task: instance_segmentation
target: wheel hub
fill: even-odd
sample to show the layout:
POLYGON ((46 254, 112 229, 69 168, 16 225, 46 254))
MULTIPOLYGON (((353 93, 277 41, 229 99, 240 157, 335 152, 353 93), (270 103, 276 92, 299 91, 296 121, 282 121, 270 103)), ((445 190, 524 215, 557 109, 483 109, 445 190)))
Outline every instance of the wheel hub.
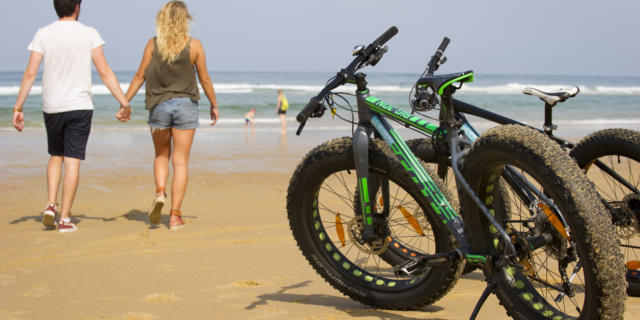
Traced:
POLYGON ((363 239, 362 230, 364 229, 364 225, 363 220, 361 216, 356 216, 348 222, 347 227, 349 238, 352 243, 360 250, 365 253, 378 255, 384 252, 388 248, 389 242, 388 237, 380 237, 374 240, 364 241, 363 239))
POLYGON ((547 254, 553 257, 558 260, 566 259, 569 244, 567 240, 562 236, 550 222, 546 215, 540 208, 536 209, 535 222, 535 226, 534 235, 546 234, 550 235, 552 239, 551 243, 543 247, 547 254))

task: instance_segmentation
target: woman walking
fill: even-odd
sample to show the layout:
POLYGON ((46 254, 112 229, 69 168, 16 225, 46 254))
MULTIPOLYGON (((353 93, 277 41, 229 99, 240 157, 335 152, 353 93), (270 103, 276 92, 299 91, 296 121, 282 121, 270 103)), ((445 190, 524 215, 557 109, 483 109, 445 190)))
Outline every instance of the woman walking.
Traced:
MULTIPOLYGON (((136 95, 142 84, 146 82, 145 104, 150 116, 148 121, 155 150, 154 173, 156 188, 155 199, 149 212, 150 223, 157 224, 161 221, 161 212, 166 196, 165 189, 169 174, 169 159, 173 167, 173 179, 171 187, 171 206, 169 228, 174 231, 184 225, 181 215, 181 207, 186 190, 188 178, 188 166, 191 148, 198 121, 198 101, 200 97, 196 79, 196 73, 203 90, 210 103, 210 115, 212 127, 219 118, 217 102, 213 86, 207 70, 204 50, 200 41, 190 37, 190 28, 189 23, 192 19, 183 1, 170 1, 163 6, 156 18, 156 37, 150 39, 145 48, 140 66, 132 80, 126 96, 129 101, 136 95)), ((117 116, 122 121, 130 120, 130 111, 124 109, 117 116)))

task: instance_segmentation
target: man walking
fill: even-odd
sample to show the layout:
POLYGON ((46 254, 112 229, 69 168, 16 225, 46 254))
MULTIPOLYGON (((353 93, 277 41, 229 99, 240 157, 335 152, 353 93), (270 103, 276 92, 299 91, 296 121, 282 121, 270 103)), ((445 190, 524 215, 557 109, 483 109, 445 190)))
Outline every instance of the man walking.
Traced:
POLYGON ((22 108, 35 80, 40 64, 44 60, 44 67, 42 77, 42 103, 50 157, 47 169, 48 201, 42 219, 44 225, 51 228, 57 227, 59 232, 72 232, 77 230, 77 226, 70 221, 70 212, 78 185, 80 161, 85 159, 85 152, 90 130, 93 111, 93 104, 91 98, 91 62, 93 62, 103 82, 121 105, 119 116, 130 114, 130 107, 120 87, 115 75, 108 65, 102 50, 104 42, 97 31, 78 22, 81 0, 54 0, 54 7, 60 19, 38 30, 28 49, 31 53, 22 81, 16 102, 13 108, 13 125, 20 133, 24 126, 24 116, 22 108), (59 216, 57 210, 57 195, 62 178, 62 194, 59 216), (62 165, 65 170, 62 177, 62 165))

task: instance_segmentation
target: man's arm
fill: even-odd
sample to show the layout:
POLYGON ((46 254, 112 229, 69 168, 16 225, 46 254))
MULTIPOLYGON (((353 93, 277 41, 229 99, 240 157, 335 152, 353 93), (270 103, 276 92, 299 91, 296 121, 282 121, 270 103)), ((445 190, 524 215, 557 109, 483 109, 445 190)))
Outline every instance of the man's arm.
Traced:
POLYGON ((36 78, 39 67, 43 58, 43 54, 36 51, 31 51, 31 53, 27 67, 24 73, 21 85, 16 102, 13 108, 13 125, 15 129, 21 132, 24 126, 24 116, 22 112, 22 108, 31 89, 36 78))
POLYGON ((102 46, 92 49, 92 59, 97 71, 100 76, 102 81, 107 87, 111 93, 116 99, 123 107, 129 107, 129 103, 124 94, 115 75, 109 66, 104 55, 103 51, 102 46))

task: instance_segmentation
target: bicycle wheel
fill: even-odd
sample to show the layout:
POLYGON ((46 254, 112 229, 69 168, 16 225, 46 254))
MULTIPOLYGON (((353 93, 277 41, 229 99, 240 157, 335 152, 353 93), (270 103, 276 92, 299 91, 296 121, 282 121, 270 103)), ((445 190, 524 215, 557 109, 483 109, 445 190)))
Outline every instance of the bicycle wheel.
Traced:
MULTIPOLYGON (((330 285, 351 298, 364 304, 379 308, 404 309, 430 304, 440 298, 453 287, 460 274, 462 263, 453 263, 433 267, 418 277, 398 276, 394 274, 393 266, 380 257, 389 246, 388 235, 381 241, 373 243, 359 243, 362 227, 360 215, 355 213, 354 194, 357 184, 351 138, 340 138, 320 145, 307 154, 295 171, 288 189, 287 208, 290 227, 300 249, 310 264, 330 285)), ((433 211, 400 163, 382 141, 370 140, 369 157, 370 173, 389 181, 390 203, 400 204, 423 223, 423 232, 427 233, 420 245, 421 252, 447 252, 453 249, 453 239, 433 211)), ((401 221, 391 221, 386 218, 386 231, 401 227, 401 221)), ((407 225, 403 228, 413 228, 407 225)))
POLYGON ((640 266, 640 191, 640 132, 626 129, 606 129, 594 133, 584 138, 571 150, 570 154, 577 162, 580 168, 584 169, 589 179, 594 183, 599 194, 606 203, 611 213, 612 221, 621 244, 621 248, 627 267, 628 294, 632 296, 640 296, 640 277, 637 270, 640 266), (607 167, 602 169, 596 162, 598 160, 607 167))
POLYGON ((463 219, 475 250, 492 254, 499 263, 487 263, 485 270, 488 281, 495 284, 494 292, 509 314, 516 319, 622 319, 625 298, 622 259, 609 219, 601 213, 605 210, 592 185, 567 154, 556 144, 537 131, 520 126, 508 125, 490 129, 473 144, 464 165, 463 173, 472 188, 508 234, 510 240, 518 250, 517 257, 506 257, 504 253, 504 240, 467 194, 462 197, 463 219), (542 192, 528 201, 509 184, 509 205, 501 204, 497 195, 504 192, 504 185, 496 183, 507 172, 521 176, 542 192), (563 216, 569 228, 558 222, 563 216), (541 200, 542 195, 551 199, 551 203, 541 200))

